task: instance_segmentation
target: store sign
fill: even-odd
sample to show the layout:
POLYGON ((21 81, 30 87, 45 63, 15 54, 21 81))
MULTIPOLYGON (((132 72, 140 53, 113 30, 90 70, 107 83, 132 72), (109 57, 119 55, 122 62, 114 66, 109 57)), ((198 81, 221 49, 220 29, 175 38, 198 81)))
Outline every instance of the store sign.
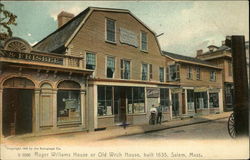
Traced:
POLYGON ((210 90, 209 88, 209 93, 216 93, 220 92, 220 89, 218 88, 211 88, 210 90))
POLYGON ((194 90, 194 92, 207 92, 208 89, 205 87, 196 87, 194 90))
POLYGON ((29 53, 15 52, 11 51, 7 51, 1 50, 0 53, 0 57, 5 57, 9 58, 20 59, 32 61, 48 63, 58 64, 62 65, 63 63, 63 58, 59 58, 51 56, 38 55, 29 53))
POLYGON ((147 98, 158 98, 160 95, 160 89, 158 88, 147 88, 147 98))
POLYGON ((120 42, 126 44, 136 47, 138 47, 138 43, 137 34, 132 31, 122 28, 120 28, 120 42))
POLYGON ((182 88, 173 88, 172 90, 171 88, 171 93, 182 93, 183 89, 182 91, 182 88))

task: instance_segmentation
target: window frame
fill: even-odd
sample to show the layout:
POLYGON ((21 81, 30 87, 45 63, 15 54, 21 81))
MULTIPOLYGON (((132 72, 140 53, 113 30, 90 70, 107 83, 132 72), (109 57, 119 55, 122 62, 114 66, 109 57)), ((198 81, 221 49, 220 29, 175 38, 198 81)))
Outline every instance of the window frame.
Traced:
POLYGON ((192 80, 193 79, 192 70, 192 66, 188 65, 187 68, 187 79, 192 80))
POLYGON ((216 82, 216 72, 217 71, 213 70, 211 71, 210 72, 210 81, 215 82, 216 82))
POLYGON ((142 63, 141 66, 141 80, 146 81, 150 80, 149 79, 149 64, 145 63, 142 63), (147 66, 146 71, 147 71, 146 74, 146 79, 143 79, 143 66, 146 65, 147 66))
POLYGON ((95 71, 97 67, 97 57, 96 53, 90 51, 86 51, 85 54, 85 68, 88 69, 87 67, 87 61, 88 63, 87 58, 87 54, 91 54, 95 56, 95 68, 94 69, 90 69, 88 70, 92 70, 95 71))
POLYGON ((201 68, 200 67, 196 67, 196 80, 201 80, 201 68))
POLYGON ((116 38, 116 20, 106 17, 105 20, 105 41, 111 43, 116 44, 117 39, 116 38), (114 41, 110 40, 108 40, 108 26, 107 25, 108 21, 113 21, 114 23, 114 41))
POLYGON ((159 81, 161 82, 165 82, 165 74, 164 76, 165 70, 164 72, 164 67, 159 67, 159 81), (161 75, 161 68, 162 70, 162 78, 161 75))
POLYGON ((130 80, 132 76, 130 75, 132 75, 131 73, 132 71, 131 70, 132 66, 131 68, 132 64, 132 61, 127 59, 120 59, 120 72, 121 76, 120 74, 121 78, 121 79, 128 80, 130 80), (124 61, 130 62, 129 63, 129 73, 128 78, 124 78, 125 68, 125 66, 124 61))

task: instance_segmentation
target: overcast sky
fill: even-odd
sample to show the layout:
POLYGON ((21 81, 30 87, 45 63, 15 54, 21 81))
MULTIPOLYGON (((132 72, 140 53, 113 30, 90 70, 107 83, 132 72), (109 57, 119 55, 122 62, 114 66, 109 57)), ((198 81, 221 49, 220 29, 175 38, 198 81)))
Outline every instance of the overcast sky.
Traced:
POLYGON ((88 1, 80 2, 74 1, 66 2, 62 1, 54 2, 50 1, 44 2, 8 2, 4 2, 5 8, 18 16, 17 21, 18 25, 13 27, 14 35, 22 38, 26 40, 31 44, 34 44, 39 41, 52 32, 57 29, 57 14, 62 10, 70 12, 76 15, 85 9, 89 6, 97 7, 116 8, 128 9, 148 26, 157 34, 164 33, 163 35, 158 38, 162 49, 167 51, 190 56, 194 56, 196 54, 196 50, 201 49, 206 50, 206 47, 211 44, 220 46, 226 35, 245 35, 246 40, 249 40, 249 18, 248 16, 249 12, 248 1, 162 1, 158 2, 136 1, 125 1, 121 2, 109 1, 88 1))

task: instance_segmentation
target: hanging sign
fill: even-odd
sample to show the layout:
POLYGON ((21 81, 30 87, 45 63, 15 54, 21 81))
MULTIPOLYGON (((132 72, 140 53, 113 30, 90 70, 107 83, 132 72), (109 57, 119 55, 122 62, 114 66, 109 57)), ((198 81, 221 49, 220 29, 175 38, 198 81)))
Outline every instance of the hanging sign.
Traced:
POLYGON ((160 95, 160 89, 158 88, 147 88, 147 98, 158 98, 160 95))

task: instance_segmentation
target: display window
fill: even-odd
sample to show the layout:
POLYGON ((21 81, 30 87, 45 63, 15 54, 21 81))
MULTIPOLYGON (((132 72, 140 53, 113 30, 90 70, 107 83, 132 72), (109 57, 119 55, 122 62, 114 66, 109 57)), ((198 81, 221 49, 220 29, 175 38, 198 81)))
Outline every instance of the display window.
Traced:
POLYGON ((218 108, 219 106, 219 98, 218 93, 209 93, 209 104, 210 108, 218 108))
POLYGON ((197 109, 209 108, 208 107, 208 99, 207 92, 195 92, 195 104, 197 109))
POLYGON ((169 89, 167 88, 160 88, 160 104, 163 110, 163 112, 169 111, 168 110, 170 105, 169 100, 169 89))
POLYGON ((187 90, 187 100, 188 110, 194 110, 194 101, 195 103, 194 94, 194 90, 188 89, 187 90))
POLYGON ((111 86, 98 86, 98 116, 108 116, 113 115, 113 90, 111 86))
POLYGON ((71 81, 63 81, 58 85, 57 100, 57 120, 58 124, 71 123, 79 123, 81 119, 81 110, 80 90, 80 86, 78 83, 71 81))

